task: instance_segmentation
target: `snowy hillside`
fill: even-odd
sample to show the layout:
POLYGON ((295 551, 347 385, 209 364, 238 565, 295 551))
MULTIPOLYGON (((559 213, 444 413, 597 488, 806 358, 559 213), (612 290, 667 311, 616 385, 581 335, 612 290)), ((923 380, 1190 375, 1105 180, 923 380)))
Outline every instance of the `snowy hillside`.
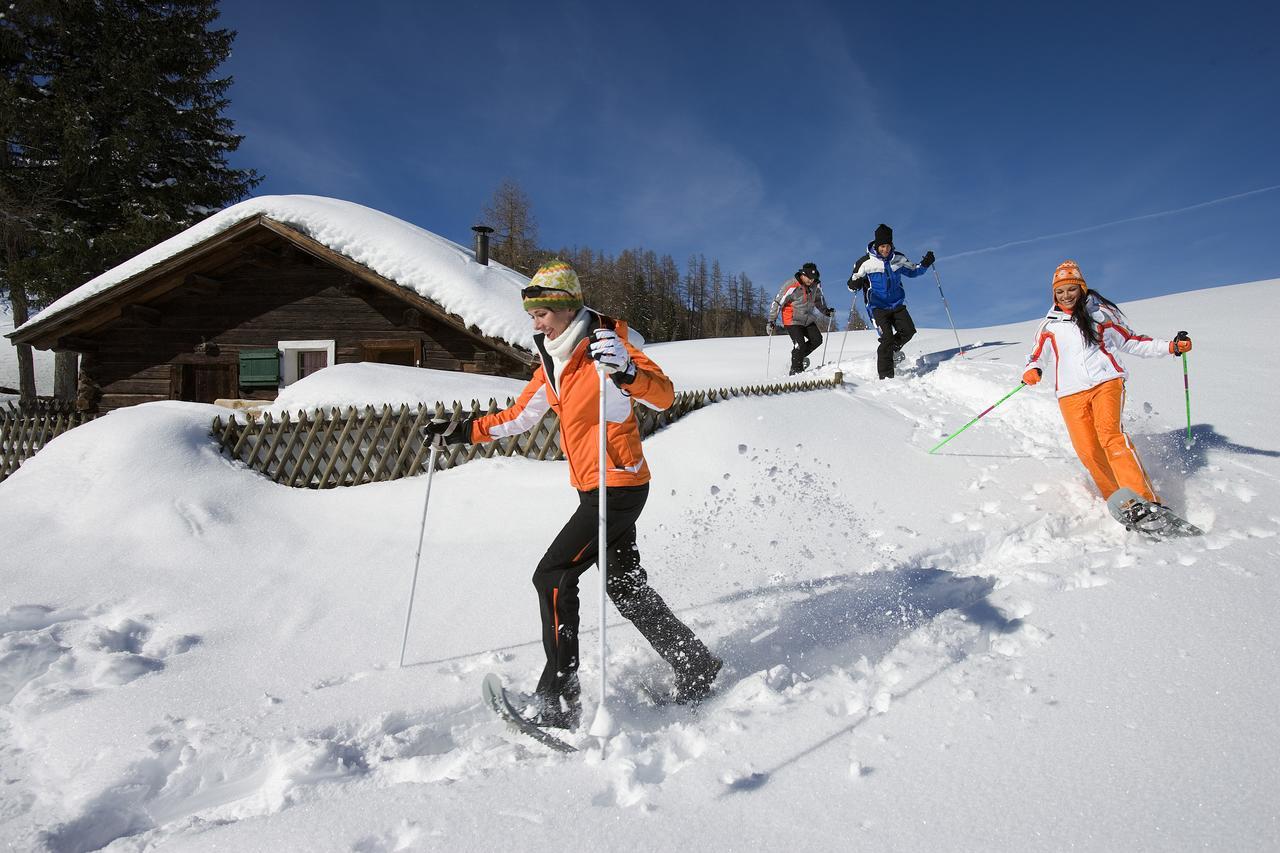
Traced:
MULTIPOLYGON (((543 662, 530 574, 575 503, 565 464, 494 458, 435 475, 407 665, 396 668, 426 477, 315 493, 275 486, 221 457, 206 437, 213 407, 169 402, 118 411, 58 438, 0 487, 0 840, 22 850, 561 850, 1273 850, 1280 847, 1280 682, 1274 677, 1280 600, 1280 407, 1259 349, 1280 321, 1279 282, 1262 282, 1124 304, 1136 329, 1163 336, 1188 328, 1194 446, 1187 451, 1180 361, 1131 359, 1126 425, 1167 503, 1207 530, 1199 539, 1151 544, 1115 525, 1071 451, 1050 387, 1026 388, 933 456, 927 449, 1016 386, 1035 322, 959 332, 972 351, 957 358, 952 330, 924 330, 907 349, 918 358, 910 376, 876 382, 872 333, 835 334, 825 357, 834 363, 843 342, 844 388, 718 403, 685 418, 645 442, 655 481, 638 540, 651 583, 727 663, 718 694, 697 711, 650 707, 637 682, 666 675, 656 656, 616 613, 610 613, 611 706, 622 731, 602 744, 583 732, 570 736, 583 752, 563 757, 506 730, 479 701, 479 680, 490 670, 529 690, 543 662)), ((647 351, 685 389, 785 378, 786 338, 652 344, 647 351)), ((583 576, 583 670, 587 720, 597 699, 595 571, 583 576)))

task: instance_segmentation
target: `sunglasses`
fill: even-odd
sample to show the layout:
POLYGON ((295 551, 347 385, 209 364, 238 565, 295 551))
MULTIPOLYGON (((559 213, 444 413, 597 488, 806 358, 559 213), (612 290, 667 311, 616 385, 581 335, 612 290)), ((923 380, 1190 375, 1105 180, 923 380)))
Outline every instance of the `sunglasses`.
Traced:
POLYGON ((539 285, 532 285, 521 289, 520 294, 522 299, 536 298, 551 294, 561 294, 568 295, 568 292, 561 289, 544 287, 539 285))

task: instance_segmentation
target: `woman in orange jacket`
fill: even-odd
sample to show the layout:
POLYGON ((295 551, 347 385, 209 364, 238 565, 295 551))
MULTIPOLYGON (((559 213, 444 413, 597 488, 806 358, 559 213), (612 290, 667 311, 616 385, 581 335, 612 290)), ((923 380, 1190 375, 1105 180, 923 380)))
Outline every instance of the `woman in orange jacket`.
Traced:
POLYGON ((1033 350, 1024 369, 1023 382, 1034 386, 1043 376, 1042 362, 1052 354, 1054 364, 1056 392, 1073 447, 1105 500, 1120 488, 1127 488, 1153 503, 1160 503, 1134 447, 1121 425, 1127 372, 1116 356, 1120 351, 1148 358, 1166 354, 1180 355, 1191 350, 1191 339, 1181 331, 1170 341, 1133 333, 1120 308, 1097 292, 1089 290, 1076 262, 1068 260, 1056 267, 1051 283, 1054 305, 1038 329, 1033 350))
POLYGON ((455 423, 437 423, 428 428, 445 443, 486 442, 526 431, 536 425, 549 407, 559 416, 561 447, 568 460, 570 481, 579 494, 579 506, 547 550, 531 579, 538 594, 546 663, 537 687, 534 722, 546 726, 575 729, 580 719, 578 578, 596 561, 599 494, 598 453, 600 384, 595 364, 602 365, 612 380, 605 383, 607 475, 606 530, 608 541, 607 592, 617 608, 675 670, 675 701, 697 702, 706 696, 722 664, 649 586, 637 547, 636 524, 648 497, 650 474, 642 449, 633 401, 661 411, 674 401, 672 382, 653 361, 630 343, 627 325, 584 307, 578 278, 569 264, 558 260, 544 263, 522 294, 523 306, 532 318, 540 364, 514 404, 504 411, 455 423))

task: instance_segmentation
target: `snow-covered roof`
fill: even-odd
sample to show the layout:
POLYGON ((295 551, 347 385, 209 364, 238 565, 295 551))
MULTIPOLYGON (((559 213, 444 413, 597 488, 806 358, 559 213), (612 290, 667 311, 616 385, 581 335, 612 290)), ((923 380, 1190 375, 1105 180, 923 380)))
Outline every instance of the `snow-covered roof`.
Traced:
POLYGON ((59 299, 22 326, 41 323, 198 245, 244 221, 261 215, 290 227, 385 278, 432 301, 487 335, 532 351, 532 329, 518 294, 529 279, 499 263, 478 264, 472 250, 393 216, 352 202, 319 196, 289 195, 255 198, 233 205, 82 285, 59 299))

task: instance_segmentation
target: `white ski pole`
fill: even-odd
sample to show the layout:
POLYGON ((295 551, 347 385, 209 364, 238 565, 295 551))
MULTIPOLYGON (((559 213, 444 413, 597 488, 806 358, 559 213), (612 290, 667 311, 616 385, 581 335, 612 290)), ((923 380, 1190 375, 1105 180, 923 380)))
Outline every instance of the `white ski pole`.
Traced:
MULTIPOLYGON (((773 335, 767 327, 766 332, 768 340, 766 370, 766 381, 768 380, 771 361, 771 347, 773 335)), ((769 326, 773 325, 770 321, 769 326)))
POLYGON ((965 353, 964 348, 960 341, 956 328, 949 309, 949 305, 942 288, 935 263, 932 267, 940 294, 950 323, 954 333, 959 351, 962 357, 965 353))
POLYGON ((598 473, 598 551, 597 562, 600 574, 599 590, 600 620, 599 633, 600 699, 590 732, 593 736, 605 738, 612 734, 612 721, 606 706, 607 692, 607 639, 606 635, 607 609, 607 484, 607 450, 606 384, 608 380, 608 373, 602 364, 598 364, 599 384, 598 473))
POLYGON ((433 476, 435 471, 439 450, 439 446, 434 440, 430 446, 426 492, 424 499, 420 529, 420 534, 415 555, 414 567, 408 604, 402 646, 399 661, 399 668, 403 666, 415 596, 417 579, 419 573, 420 559, 425 533, 425 526, 433 476))
POLYGON ((828 317, 828 329, 826 337, 824 341, 822 365, 826 365, 826 358, 829 345, 829 341, 832 331, 834 319, 834 315, 830 314, 828 317))

